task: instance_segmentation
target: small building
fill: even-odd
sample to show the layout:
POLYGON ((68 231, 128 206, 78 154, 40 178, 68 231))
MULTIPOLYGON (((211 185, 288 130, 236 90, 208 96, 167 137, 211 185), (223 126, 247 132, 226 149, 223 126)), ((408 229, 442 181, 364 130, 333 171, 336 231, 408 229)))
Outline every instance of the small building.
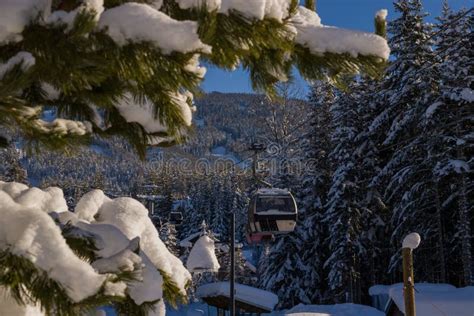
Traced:
MULTIPOLYGON (((236 315, 259 315, 263 313, 271 313, 278 302, 278 297, 273 293, 256 288, 240 284, 235 284, 235 293, 236 315)), ((218 282, 203 285, 197 288, 196 292, 196 296, 209 305, 216 308, 218 316, 224 316, 230 305, 230 282, 218 282)))
MULTIPOLYGON (((415 303, 417 316, 472 316, 474 309, 474 287, 457 288, 452 285, 446 284, 416 283, 415 286, 415 303)), ((389 286, 379 286, 369 289, 369 293, 372 297, 372 302, 377 304, 386 298, 386 302, 384 310, 387 316, 404 316, 405 305, 404 307, 403 285, 402 282, 389 286)))
POLYGON ((371 305, 375 308, 383 312, 385 311, 385 307, 386 307, 389 300, 388 292, 391 285, 375 285, 369 288, 369 294, 371 298, 371 305))

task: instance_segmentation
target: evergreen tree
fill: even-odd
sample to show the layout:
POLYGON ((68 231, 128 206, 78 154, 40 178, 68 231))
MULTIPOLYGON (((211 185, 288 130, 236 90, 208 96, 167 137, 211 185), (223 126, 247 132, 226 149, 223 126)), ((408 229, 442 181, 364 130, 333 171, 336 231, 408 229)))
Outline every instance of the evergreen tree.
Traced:
POLYGON ((28 183, 27 172, 22 166, 20 160, 20 156, 19 152, 14 145, 10 145, 8 148, 4 149, 5 153, 5 159, 3 163, 5 171, 4 175, 1 176, 1 180, 8 182, 17 182, 21 183, 26 184, 28 183))
POLYGON ((328 83, 318 82, 312 86, 308 100, 311 106, 311 112, 310 127, 303 139, 302 144, 303 162, 304 166, 300 181, 302 185, 298 197, 300 207, 297 225, 303 228, 296 231, 301 234, 303 245, 302 260, 307 269, 304 278, 299 282, 311 303, 321 303, 324 298, 327 289, 323 265, 328 256, 324 241, 327 235, 326 225, 322 223, 326 201, 326 196, 330 182, 330 160, 328 156, 331 149, 330 129, 331 119, 330 108, 334 101, 334 90, 328 83))
POLYGON ((178 257, 180 256, 180 251, 179 246, 177 241, 177 237, 176 226, 168 222, 161 225, 159 232, 160 238, 166 246, 169 251, 174 255, 178 257))
POLYGON ((472 251, 472 234, 473 224, 471 220, 473 212, 473 208, 468 201, 473 199, 473 187, 470 180, 470 171, 473 167, 472 157, 474 145, 471 135, 472 129, 472 122, 471 118, 473 97, 472 86, 473 79, 472 72, 474 68, 473 57, 472 30, 474 21, 472 14, 464 10, 453 12, 445 1, 442 15, 439 19, 439 24, 436 39, 438 64, 434 65, 440 73, 440 89, 438 99, 427 108, 421 124, 424 128, 423 132, 431 136, 426 145, 433 161, 430 166, 436 194, 436 205, 440 212, 447 213, 440 224, 447 239, 452 241, 456 246, 452 248, 452 243, 445 243, 446 251, 452 256, 459 256, 461 260, 461 269, 451 269, 447 267, 447 257, 443 258, 445 262, 444 272, 452 277, 462 271, 463 285, 472 285, 474 281, 474 271, 472 251))
POLYGON ((168 185, 163 186, 162 196, 163 196, 156 207, 157 207, 157 211, 160 216, 165 219, 168 220, 170 216, 170 214, 173 210, 174 199, 173 198, 172 188, 168 185))
MULTIPOLYGON (((432 33, 432 27, 424 22, 425 15, 420 0, 401 0, 395 3, 395 8, 401 15, 389 24, 390 42, 395 59, 387 69, 387 75, 380 90, 378 108, 380 112, 373 121, 370 127, 371 132, 379 134, 380 149, 387 159, 382 162, 380 170, 371 183, 372 188, 384 188, 384 199, 393 209, 391 221, 393 228, 392 238, 393 250, 391 269, 400 268, 399 243, 408 232, 415 231, 421 233, 425 241, 423 247, 437 247, 438 254, 442 257, 443 245, 440 224, 442 214, 436 210, 432 177, 430 173, 430 165, 434 161, 424 158, 432 156, 425 146, 430 136, 420 130, 419 123, 428 105, 432 103, 437 95, 439 75, 435 68, 425 66, 434 60, 432 33)), ((438 269, 437 263, 426 257, 425 266, 438 269)), ((432 272, 424 268, 420 276, 432 272)))
POLYGON ((380 162, 382 154, 379 150, 379 144, 367 127, 374 117, 377 101, 376 95, 381 82, 376 81, 369 78, 361 78, 355 90, 350 92, 355 95, 353 106, 356 110, 358 133, 355 137, 352 150, 357 171, 357 179, 356 186, 358 190, 357 198, 360 202, 361 210, 361 233, 359 237, 361 246, 359 253, 360 287, 363 290, 358 292, 358 302, 368 297, 368 292, 364 290, 375 284, 383 284, 391 282, 387 279, 386 268, 388 264, 387 258, 388 254, 386 250, 390 240, 386 223, 390 220, 390 213, 382 198, 383 188, 370 184, 373 177, 379 173, 381 167, 380 162))
POLYGON ((306 269, 300 255, 304 251, 301 247, 302 243, 299 239, 298 233, 292 233, 288 235, 277 237, 274 245, 266 251, 261 254, 264 259, 259 262, 259 286, 278 295, 279 299, 278 308, 288 308, 301 303, 309 304, 310 301, 304 290, 300 287, 301 277, 305 275, 306 269))
POLYGON ((337 99, 330 109, 332 117, 332 131, 331 140, 335 145, 330 154, 332 175, 331 180, 331 185, 328 192, 323 222, 329 227, 328 247, 330 254, 324 265, 328 272, 328 284, 331 295, 336 302, 354 302, 354 286, 358 278, 358 268, 359 236, 361 229, 361 207, 357 193, 357 176, 354 158, 352 151, 355 138, 357 134, 357 119, 356 110, 353 106, 356 102, 353 95, 348 93, 342 93, 337 99))

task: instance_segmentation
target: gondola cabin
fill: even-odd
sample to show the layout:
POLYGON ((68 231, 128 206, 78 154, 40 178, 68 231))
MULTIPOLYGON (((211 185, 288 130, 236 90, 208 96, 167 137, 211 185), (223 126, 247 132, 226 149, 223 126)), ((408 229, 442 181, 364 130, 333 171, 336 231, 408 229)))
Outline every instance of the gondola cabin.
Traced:
POLYGON ((288 190, 273 188, 258 189, 253 195, 249 204, 248 217, 248 239, 249 243, 259 242, 266 239, 272 238, 273 235, 288 233, 294 231, 296 226, 297 214, 297 206, 294 197, 288 190))

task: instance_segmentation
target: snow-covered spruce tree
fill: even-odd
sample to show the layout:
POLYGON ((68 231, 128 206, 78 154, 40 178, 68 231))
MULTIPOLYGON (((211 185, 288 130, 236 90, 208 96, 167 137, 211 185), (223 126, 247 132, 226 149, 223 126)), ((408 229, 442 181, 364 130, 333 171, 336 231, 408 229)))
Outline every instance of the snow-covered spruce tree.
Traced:
POLYGON ((225 178, 220 175, 216 174, 214 179, 212 183, 212 192, 211 197, 213 197, 214 203, 212 203, 212 209, 209 210, 209 218, 208 218, 210 229, 221 239, 227 239, 229 235, 229 220, 232 209, 232 195, 229 184, 225 178))
MULTIPOLYGON (((198 7, 187 1, 144 1, 140 3, 109 0, 58 0, 48 1, 19 0, 0 3, 0 125, 17 127, 32 147, 64 148, 87 143, 93 135, 108 136, 116 135, 127 139, 143 158, 147 145, 168 144, 183 139, 191 123, 193 95, 206 72, 199 64, 199 54, 212 64, 227 69, 240 65, 250 73, 254 88, 274 95, 274 84, 289 77, 293 65, 297 66, 305 78, 316 78, 329 71, 336 83, 343 73, 363 71, 374 75, 388 56, 388 46, 382 38, 372 34, 363 34, 354 42, 350 31, 321 27, 318 15, 297 5, 297 1, 270 3, 260 2, 252 6, 240 1, 205 1, 206 6, 198 7), (53 119, 43 119, 45 106, 54 111, 53 119)), ((94 305, 97 301, 86 300, 86 294, 77 296, 67 292, 45 290, 40 285, 47 281, 54 288, 61 287, 44 273, 48 266, 31 266, 32 260, 23 257, 18 261, 9 261, 2 264, 43 276, 15 283, 16 287, 8 279, 3 284, 15 291, 20 289, 48 312, 75 314, 78 306, 70 302, 94 305), (31 280, 42 281, 33 284, 31 280)), ((181 292, 187 278, 180 277, 179 266, 174 261, 165 267, 160 266, 163 261, 141 248, 162 271, 158 274, 154 268, 147 269, 147 280, 163 280, 163 287, 152 290, 154 301, 126 297, 118 309, 125 314, 139 315, 147 305, 163 307, 163 300, 156 302, 159 292, 167 302, 174 302, 181 292)), ((104 210, 86 218, 89 222, 106 220, 118 225, 127 239, 140 235, 104 210)), ((2 215, 11 213, 11 209, 18 208, 15 216, 27 215, 28 208, 18 201, 15 190, 2 206, 2 215)), ((16 249, 2 247, 8 258, 18 259, 8 249, 16 249)), ((132 250, 124 244, 122 249, 129 257, 132 250)), ((141 232, 148 237, 157 233, 147 230, 141 232)), ((38 232, 38 243, 48 243, 38 232)), ((44 227, 55 230, 47 218, 44 227)), ((131 222, 144 216, 129 216, 131 222)), ((56 244, 65 245, 59 236, 56 244)), ((17 299, 26 297, 15 292, 17 299)), ((9 226, 2 224, 2 231, 9 226)))
POLYGON ((291 77, 292 66, 296 65, 304 77, 310 79, 320 78, 323 73, 330 73, 336 83, 342 74, 361 71, 375 75, 389 55, 389 49, 384 39, 374 34, 359 34, 354 42, 352 31, 322 27, 316 12, 298 6, 298 1, 291 0, 248 3, 247 1, 223 1, 146 0, 139 3, 113 0, 22 0, 2 3, 0 8, 2 13, 0 43, 0 93, 1 125, 20 127, 23 135, 33 145, 43 144, 55 148, 87 142, 93 134, 103 136, 118 135, 130 141, 142 157, 147 145, 169 144, 183 139, 191 123, 192 98, 204 76, 205 69, 199 66, 199 58, 224 69, 233 69, 240 66, 249 72, 253 87, 274 96, 276 83, 291 77), (41 119, 46 105, 55 111, 56 118, 50 121, 41 119))
POLYGON ((171 185, 169 182, 163 187, 162 195, 163 193, 163 197, 157 204, 157 211, 163 218, 167 220, 169 218, 170 214, 173 210, 173 206, 174 200, 171 185))
POLYGON ((400 0, 395 3, 395 8, 401 15, 389 24, 390 42, 395 59, 387 69, 386 77, 379 91, 377 105, 379 113, 374 119, 368 130, 376 136, 375 141, 380 143, 380 150, 383 154, 379 158, 381 169, 371 182, 370 187, 384 190, 384 200, 393 210, 391 221, 393 226, 392 243, 394 248, 391 266, 392 270, 400 267, 399 241, 410 231, 418 231, 423 235, 425 242, 423 247, 436 247, 436 256, 428 255, 419 265, 422 279, 435 269, 442 270, 436 258, 442 257, 444 247, 440 228, 441 214, 436 212, 434 183, 431 175, 430 166, 433 162, 432 156, 425 146, 431 134, 422 132, 419 123, 428 105, 432 103, 437 96, 439 76, 435 68, 426 66, 434 60, 432 33, 432 28, 424 22, 425 15, 420 0, 400 0))
POLYGON ((206 218, 203 212, 202 208, 206 206, 205 201, 202 194, 202 190, 201 186, 196 183, 192 183, 190 189, 189 193, 191 201, 191 205, 183 214, 183 220, 179 232, 178 239, 182 240, 186 238, 191 234, 200 231, 200 225, 206 218))
POLYGON ((326 200, 326 196, 330 182, 330 160, 328 156, 331 150, 330 128, 331 124, 331 115, 329 110, 334 101, 334 90, 327 82, 317 82, 312 86, 308 100, 311 106, 309 128, 302 140, 301 148, 304 154, 303 167, 300 181, 301 185, 300 194, 297 196, 300 208, 298 225, 303 225, 303 229, 296 231, 302 233, 301 237, 303 244, 302 261, 306 268, 306 272, 299 283, 311 303, 321 303, 324 298, 327 288, 323 266, 327 256, 325 241, 327 234, 327 230, 322 222, 326 200))
MULTIPOLYGON (((358 197, 357 174, 353 152, 353 146, 355 138, 358 132, 357 127, 357 114, 354 106, 357 102, 353 94, 341 92, 330 109, 332 115, 331 126, 332 133, 331 140, 334 145, 329 155, 331 162, 331 184, 327 196, 323 221, 329 229, 328 238, 329 257, 323 265, 328 272, 328 283, 331 296, 335 302, 354 302, 354 286, 358 280, 358 254, 360 246, 359 236, 361 229, 361 206, 358 197)), ((350 89, 356 89, 356 83, 350 89)))
MULTIPOLYGON (((235 252, 235 274, 236 282, 241 284, 245 284, 255 286, 254 282, 255 274, 254 272, 250 270, 246 263, 248 263, 244 256, 243 251, 243 243, 236 243, 235 252)), ((229 281, 230 277, 230 249, 228 239, 223 240, 221 239, 216 253, 220 266, 219 272, 216 278, 220 281, 229 281)))
POLYGON ((275 244, 270 249, 265 249, 261 256, 265 257, 259 263, 259 287, 274 292, 279 298, 278 308, 286 308, 294 306, 300 303, 308 303, 310 302, 303 288, 300 287, 301 277, 305 275, 306 268, 303 263, 300 255, 304 249, 301 248, 302 244, 298 234, 295 232, 284 236, 277 237, 275 244))
POLYGON ((159 232, 160 238, 171 253, 176 256, 179 257, 180 253, 180 251, 177 239, 177 235, 176 226, 168 222, 165 223, 161 225, 159 232))
POLYGON ((16 147, 13 144, 2 150, 3 151, 3 155, 2 163, 4 171, 3 175, 0 175, 0 180, 7 181, 12 181, 26 184, 28 183, 27 172, 21 164, 20 159, 20 154, 16 147))
POLYGON ((356 293, 355 301, 360 302, 368 298, 368 289, 371 285, 389 282, 386 277, 386 269, 388 265, 386 247, 390 240, 387 232, 388 228, 386 224, 389 220, 391 214, 381 198, 381 188, 370 185, 372 179, 380 170, 378 143, 377 138, 373 136, 367 128, 374 117, 376 97, 380 82, 362 76, 351 92, 355 111, 353 115, 357 116, 356 125, 357 132, 352 145, 352 153, 356 169, 355 187, 356 193, 353 198, 357 201, 361 211, 360 224, 360 229, 357 267, 359 276, 356 293))
POLYGON ((444 225, 444 233, 451 242, 445 251, 452 257, 461 257, 461 268, 457 267, 450 262, 447 255, 445 265, 447 278, 462 275, 462 285, 472 285, 474 281, 474 271, 472 249, 473 212, 472 201, 474 193, 471 174, 474 167, 472 158, 474 145, 472 137, 472 120, 470 116, 474 100, 472 87, 473 81, 472 71, 474 67, 473 56, 473 39, 472 29, 474 25, 473 15, 463 10, 454 13, 445 2, 442 15, 439 19, 436 39, 438 63, 432 66, 437 68, 440 74, 440 86, 439 97, 427 108, 422 121, 423 131, 431 136, 426 144, 434 162, 430 165, 436 194, 436 204, 439 211, 447 214, 443 217, 444 225))

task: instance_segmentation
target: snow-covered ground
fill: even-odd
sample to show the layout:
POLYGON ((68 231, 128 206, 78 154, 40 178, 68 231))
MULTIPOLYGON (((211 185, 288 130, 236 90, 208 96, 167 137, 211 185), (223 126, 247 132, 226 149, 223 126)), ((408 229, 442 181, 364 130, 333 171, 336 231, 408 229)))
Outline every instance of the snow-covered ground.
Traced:
MULTIPOLYGON (((417 316, 470 316, 474 315, 474 287, 455 288, 454 286, 443 284, 415 284, 415 296, 416 312, 417 316)), ((403 284, 397 284, 391 287, 390 286, 388 293, 390 298, 397 306, 400 310, 404 310, 403 288, 403 284)))
POLYGON ((324 305, 305 305, 301 304, 287 310, 279 311, 274 312, 268 315, 272 315, 278 316, 282 315, 305 316, 384 316, 384 313, 381 312, 374 308, 369 306, 356 304, 346 303, 347 304, 324 305))
MULTIPOLYGON (((338 304, 336 305, 298 305, 288 310, 278 311, 267 314, 264 315, 269 316, 281 316, 285 315, 300 316, 383 316, 385 314, 369 306, 354 304, 338 304)), ((185 306, 182 306, 177 310, 167 307, 167 316, 196 316, 200 315, 205 316, 217 316, 217 310, 203 303, 193 303, 185 306)))

